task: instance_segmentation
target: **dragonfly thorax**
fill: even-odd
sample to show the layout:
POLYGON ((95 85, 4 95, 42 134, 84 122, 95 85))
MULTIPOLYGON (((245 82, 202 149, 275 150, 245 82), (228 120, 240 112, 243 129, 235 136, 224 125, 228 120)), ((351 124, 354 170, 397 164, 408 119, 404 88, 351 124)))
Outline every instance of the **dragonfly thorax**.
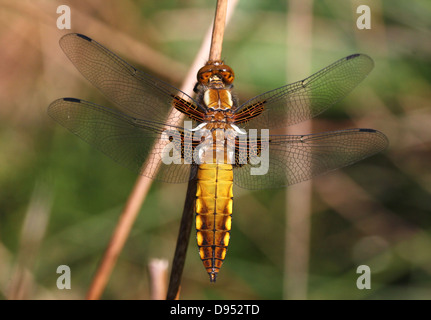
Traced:
POLYGON ((222 110, 217 110, 211 109, 206 112, 204 120, 206 124, 207 122, 206 129, 210 130, 217 129, 229 129, 231 128, 231 124, 233 121, 233 113, 229 110, 226 111, 222 110))
POLYGON ((203 101, 205 105, 208 109, 217 110, 227 110, 232 109, 233 105, 232 95, 229 89, 221 88, 210 88, 205 91, 203 97, 203 101))

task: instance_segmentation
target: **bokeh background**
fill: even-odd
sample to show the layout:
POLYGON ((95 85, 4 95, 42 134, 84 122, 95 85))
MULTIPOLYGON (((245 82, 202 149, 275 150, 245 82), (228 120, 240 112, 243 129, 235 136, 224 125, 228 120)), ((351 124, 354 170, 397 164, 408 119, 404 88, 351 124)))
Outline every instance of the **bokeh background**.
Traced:
MULTIPOLYGON (((351 166, 314 179, 311 183, 268 191, 235 190, 233 228, 228 254, 216 284, 210 284, 197 252, 193 230, 183 276, 180 299, 431 299, 431 2, 424 0, 355 0, 284 1, 240 0, 226 29, 222 57, 236 72, 235 88, 240 101, 300 79, 349 54, 363 51, 375 60, 375 69, 348 97, 314 120, 307 128, 316 132, 355 127, 375 128, 385 133, 391 142, 387 151, 351 166), (372 272, 370 290, 358 290, 356 268, 367 264, 372 272), (358 5, 368 5, 371 10, 371 30, 357 30, 358 5), (305 197, 300 209, 291 212, 289 191, 305 197)), ((0 0, 0 299, 83 299, 136 178, 134 174, 97 151, 50 119, 46 112, 48 104, 59 97, 76 97, 106 105, 111 104, 75 70, 58 45, 61 35, 70 32, 80 32, 98 41, 139 68, 180 87, 212 21, 216 1, 92 0, 88 1, 0 0), (72 30, 58 30, 56 9, 59 4, 69 5, 72 13, 72 30), (58 265, 68 265, 72 272, 72 290, 59 290, 56 286, 58 265)), ((152 258, 172 259, 187 186, 154 182, 103 295, 103 299, 150 299, 148 263, 152 258)))

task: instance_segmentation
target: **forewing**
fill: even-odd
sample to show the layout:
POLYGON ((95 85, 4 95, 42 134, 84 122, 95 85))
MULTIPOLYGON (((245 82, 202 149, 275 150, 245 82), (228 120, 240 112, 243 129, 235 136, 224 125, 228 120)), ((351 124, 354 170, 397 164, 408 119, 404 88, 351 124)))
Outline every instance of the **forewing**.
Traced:
MULTIPOLYGON (((63 36, 60 40, 60 45, 67 56, 75 66, 82 74, 86 78, 108 98, 115 103, 116 108, 130 116, 162 123, 166 123, 174 98, 177 97, 194 104, 198 105, 190 96, 176 88, 156 78, 133 67, 97 42, 83 35, 74 33, 63 36)), ((175 118, 170 118, 170 124, 179 122, 180 115, 178 113, 175 118)))
POLYGON ((315 176, 349 165, 384 150, 388 144, 388 140, 384 134, 372 129, 352 129, 346 130, 298 136, 294 135, 269 135, 269 148, 262 146, 259 156, 267 158, 268 169, 265 175, 253 175, 251 169, 265 165, 265 161, 257 165, 248 164, 236 166, 234 173, 234 181, 238 186, 248 189, 260 189, 281 187, 301 182, 310 179, 315 176))
POLYGON ((365 78, 372 69, 374 65, 373 61, 369 56, 362 54, 355 54, 344 58, 334 63, 305 79, 270 91, 251 99, 240 106, 236 112, 237 124, 243 124, 246 128, 263 129, 272 129, 301 122, 311 118, 319 114, 331 106, 344 97, 365 78))

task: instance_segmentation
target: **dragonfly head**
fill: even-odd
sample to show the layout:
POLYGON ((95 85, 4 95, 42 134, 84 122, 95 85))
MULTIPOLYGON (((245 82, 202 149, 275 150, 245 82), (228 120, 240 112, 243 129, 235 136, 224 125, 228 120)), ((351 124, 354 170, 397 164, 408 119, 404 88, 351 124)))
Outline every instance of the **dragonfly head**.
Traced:
POLYGON ((225 65, 223 61, 219 60, 215 61, 208 61, 205 66, 201 68, 198 72, 197 77, 198 83, 203 85, 207 85, 210 83, 219 82, 225 85, 231 85, 234 80, 234 72, 229 66, 225 65))

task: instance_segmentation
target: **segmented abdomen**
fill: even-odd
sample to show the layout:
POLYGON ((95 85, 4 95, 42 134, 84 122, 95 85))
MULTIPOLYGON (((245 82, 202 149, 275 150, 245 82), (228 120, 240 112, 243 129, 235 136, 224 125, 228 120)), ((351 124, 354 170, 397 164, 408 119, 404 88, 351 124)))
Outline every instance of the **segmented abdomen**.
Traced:
POLYGON ((233 176, 232 165, 228 164, 203 164, 198 167, 197 180, 196 209, 197 242, 199 249, 199 253, 205 267, 210 277, 210 281, 214 282, 225 257, 230 237, 232 208, 233 200, 233 176))

